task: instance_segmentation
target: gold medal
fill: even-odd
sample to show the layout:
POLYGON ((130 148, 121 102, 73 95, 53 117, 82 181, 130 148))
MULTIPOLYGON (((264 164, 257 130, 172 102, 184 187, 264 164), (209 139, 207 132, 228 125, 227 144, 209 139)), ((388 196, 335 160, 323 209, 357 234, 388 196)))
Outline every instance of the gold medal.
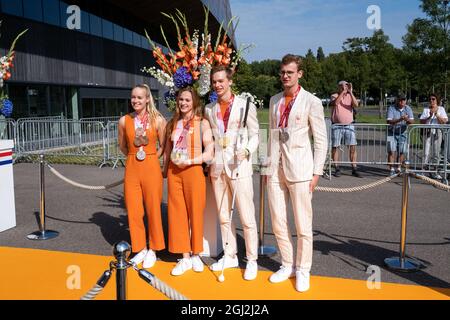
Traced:
POLYGON ((219 140, 219 145, 224 149, 228 147, 229 143, 229 137, 224 136, 226 137, 221 137, 219 140))

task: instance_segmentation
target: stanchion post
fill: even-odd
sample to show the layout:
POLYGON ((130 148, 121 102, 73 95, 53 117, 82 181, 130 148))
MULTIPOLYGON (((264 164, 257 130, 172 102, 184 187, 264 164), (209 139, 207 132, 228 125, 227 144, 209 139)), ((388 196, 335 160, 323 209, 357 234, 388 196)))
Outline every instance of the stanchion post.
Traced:
POLYGON ((126 277, 129 264, 126 262, 131 252, 131 247, 126 241, 122 241, 114 245, 113 253, 117 261, 115 265, 116 269, 116 292, 117 300, 127 300, 127 291, 126 289, 127 285, 127 281, 126 277))
POLYGON ((30 240, 47 240, 55 238, 59 235, 59 232, 50 230, 46 230, 45 222, 45 218, 46 214, 45 210, 45 164, 44 155, 40 155, 40 203, 39 226, 39 231, 30 234, 26 237, 30 240))
POLYGON ((406 239, 407 231, 406 233, 407 223, 407 215, 409 195, 409 185, 410 181, 409 168, 410 162, 406 160, 403 164, 403 172, 402 195, 401 225, 401 226, 399 257, 394 257, 385 259, 384 261, 387 267, 394 270, 408 272, 420 270, 421 266, 419 262, 409 259, 405 257, 406 253, 406 239))
POLYGON ((261 257, 269 257, 275 255, 277 251, 275 247, 271 246, 265 246, 264 243, 265 225, 264 227, 265 197, 265 191, 266 183, 267 176, 262 174, 263 172, 263 166, 262 164, 266 162, 265 159, 261 159, 260 172, 260 178, 259 211, 260 222, 259 235, 259 244, 258 255, 261 257))

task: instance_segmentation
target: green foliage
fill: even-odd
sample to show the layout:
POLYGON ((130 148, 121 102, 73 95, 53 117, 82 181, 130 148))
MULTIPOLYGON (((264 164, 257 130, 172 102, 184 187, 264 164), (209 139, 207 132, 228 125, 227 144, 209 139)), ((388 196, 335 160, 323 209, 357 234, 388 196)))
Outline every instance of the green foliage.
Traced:
MULTIPOLYGON (((322 48, 318 47, 316 55, 310 49, 303 58, 303 65, 304 75, 300 82, 306 89, 321 98, 327 98, 337 90, 337 83, 341 80, 347 80, 353 84, 354 92, 357 98, 371 97, 376 100, 370 102, 376 104, 387 95, 394 96, 399 93, 405 93, 414 101, 418 96, 422 98, 433 90, 444 95, 445 82, 450 89, 449 79, 447 75, 450 64, 450 35, 449 31, 450 21, 450 6, 445 7, 445 0, 422 0, 421 7, 427 17, 415 19, 408 27, 408 32, 403 38, 404 45, 402 49, 395 48, 389 41, 389 37, 381 30, 375 31, 372 36, 360 38, 349 38, 343 42, 342 52, 326 56, 322 48)), ((268 106, 269 98, 282 90, 279 75, 280 60, 264 60, 248 64, 243 61, 235 80, 235 85, 244 91, 250 92, 264 98, 266 107, 268 106)))

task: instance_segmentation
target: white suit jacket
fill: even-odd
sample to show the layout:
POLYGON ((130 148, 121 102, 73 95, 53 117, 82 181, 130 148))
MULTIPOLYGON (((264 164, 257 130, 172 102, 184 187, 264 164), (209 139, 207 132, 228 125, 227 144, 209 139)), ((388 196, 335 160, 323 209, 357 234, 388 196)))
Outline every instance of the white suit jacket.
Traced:
POLYGON ((241 178, 253 175, 252 160, 252 154, 257 150, 259 142, 259 126, 257 116, 256 108, 254 104, 250 103, 247 120, 247 126, 243 129, 243 123, 246 105, 247 100, 236 96, 234 100, 229 119, 227 132, 223 136, 218 127, 217 113, 220 108, 220 103, 210 103, 205 108, 205 117, 210 123, 215 142, 215 157, 210 166, 210 175, 213 177, 218 177, 224 169, 228 177, 235 179, 237 175, 237 160, 235 156, 236 151, 242 149, 247 149, 251 152, 248 159, 243 160, 240 166, 239 177, 241 178), (219 142, 225 136, 229 143, 227 147, 223 149, 219 142))
POLYGON ((289 138, 285 143, 280 140, 280 130, 277 123, 277 111, 284 94, 282 92, 272 97, 270 101, 270 112, 269 116, 270 128, 268 147, 268 156, 270 160, 270 165, 267 171, 267 175, 272 175, 278 168, 281 160, 286 178, 289 182, 301 182, 311 180, 314 175, 322 175, 328 147, 327 140, 327 132, 321 100, 302 88, 299 93, 290 113, 287 130, 289 138), (314 153, 313 151, 310 139, 311 135, 313 139, 314 153))

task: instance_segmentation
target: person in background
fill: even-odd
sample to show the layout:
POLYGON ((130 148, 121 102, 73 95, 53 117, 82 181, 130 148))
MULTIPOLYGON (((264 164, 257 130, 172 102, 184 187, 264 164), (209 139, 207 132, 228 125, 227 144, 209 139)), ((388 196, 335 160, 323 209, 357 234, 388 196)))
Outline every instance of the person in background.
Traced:
POLYGON ((169 232, 168 243, 169 251, 173 253, 179 253, 183 255, 171 272, 172 276, 178 276, 183 274, 188 270, 192 269, 196 272, 203 272, 204 266, 198 254, 203 251, 203 219, 206 202, 206 183, 202 163, 209 163, 214 157, 214 144, 210 126, 208 121, 202 117, 202 108, 199 97, 192 87, 188 87, 179 90, 177 94, 177 107, 172 119, 168 122, 165 142, 163 176, 168 178, 168 218, 169 232))
MULTIPOLYGON (((389 107, 387 111, 387 122, 390 126, 388 128, 387 142, 389 167, 391 176, 395 175, 394 163, 403 163, 405 154, 407 151, 407 135, 406 131, 408 126, 409 125, 414 123, 414 116, 411 107, 407 105, 406 96, 402 94, 399 94, 396 99, 396 104, 389 107)), ((397 172, 401 171, 400 164, 397 168, 397 172)))
MULTIPOLYGON (((424 132, 424 163, 429 170, 436 170, 439 164, 441 147, 443 136, 441 129, 426 129, 424 132)), ((440 125, 448 123, 448 117, 444 108, 439 104, 441 103, 440 98, 437 94, 433 93, 429 95, 429 106, 425 107, 420 117, 420 124, 440 125)), ((442 180, 442 178, 437 172, 433 172, 430 176, 434 179, 442 180)))
POLYGON ((333 125, 331 134, 332 144, 332 158, 335 163, 335 176, 340 178, 341 172, 337 163, 339 160, 339 148, 341 144, 349 146, 349 155, 352 166, 352 175, 356 177, 362 177, 357 170, 356 161, 357 156, 356 149, 357 143, 354 124, 354 108, 358 107, 359 103, 353 93, 353 89, 352 84, 343 80, 338 83, 338 93, 332 94, 330 105, 332 108, 331 120, 333 125))
POLYGON ((132 251, 135 255, 129 262, 137 265, 143 262, 143 268, 151 268, 157 260, 155 251, 165 249, 165 243, 161 215, 161 205, 163 193, 163 179, 159 159, 162 154, 166 122, 162 115, 156 110, 150 89, 147 85, 141 84, 133 88, 131 95, 131 105, 135 111, 122 117, 119 121, 119 130, 118 141, 121 152, 127 156, 124 181, 124 193, 131 239, 132 251), (145 226, 143 219, 146 212, 148 225, 149 247, 148 249, 145 226))

